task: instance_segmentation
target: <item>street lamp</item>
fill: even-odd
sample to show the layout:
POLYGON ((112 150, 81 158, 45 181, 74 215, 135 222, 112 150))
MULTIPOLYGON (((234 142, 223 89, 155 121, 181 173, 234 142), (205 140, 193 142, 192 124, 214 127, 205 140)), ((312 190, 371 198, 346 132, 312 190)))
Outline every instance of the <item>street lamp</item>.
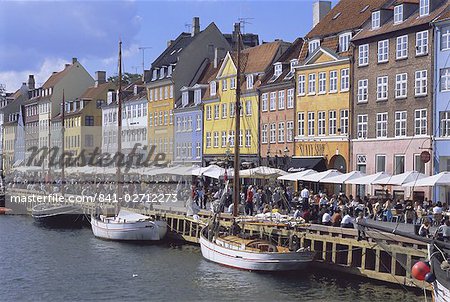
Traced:
POLYGON ((284 150, 284 164, 286 171, 288 167, 287 168, 288 164, 288 153, 290 152, 287 146, 286 146, 284 150))
POLYGON ((270 167, 270 148, 267 152, 266 156, 267 158, 267 166, 270 167))

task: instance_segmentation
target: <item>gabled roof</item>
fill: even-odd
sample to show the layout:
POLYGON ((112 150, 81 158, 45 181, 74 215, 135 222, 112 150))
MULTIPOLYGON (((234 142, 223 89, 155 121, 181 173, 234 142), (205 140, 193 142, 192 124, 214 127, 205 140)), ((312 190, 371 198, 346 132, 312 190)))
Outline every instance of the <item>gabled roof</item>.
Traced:
POLYGON ((387 1, 385 0, 340 0, 320 22, 306 35, 306 39, 310 39, 339 34, 340 33, 361 28, 371 15, 371 11, 380 7, 387 1))
POLYGON ((439 16, 434 20, 436 22, 445 21, 450 19, 450 6, 447 6, 447 9, 439 16))
POLYGON ((419 17, 419 7, 417 7, 416 11, 412 14, 405 20, 401 23, 397 24, 394 27, 393 20, 393 16, 377 29, 372 29, 370 24, 367 24, 362 31, 355 35, 352 41, 357 41, 363 39, 393 32, 417 26, 429 24, 432 21, 441 15, 448 8, 450 4, 445 1, 441 3, 441 5, 432 11, 431 10, 429 15, 423 17, 419 17))
POLYGON ((84 92, 80 98, 81 99, 89 99, 91 100, 95 98, 100 94, 106 89, 111 89, 115 87, 115 84, 111 82, 107 82, 102 84, 101 84, 96 87, 94 86, 90 87, 84 92))
POLYGON ((312 53, 307 59, 304 63, 304 65, 308 65, 323 54, 324 54, 336 61, 342 59, 336 52, 331 49, 324 47, 321 46, 312 53))
POLYGON ((75 64, 72 64, 67 66, 61 71, 53 73, 42 86, 44 89, 53 87, 72 69, 75 64))
POLYGON ((178 59, 179 53, 184 49, 193 41, 196 36, 192 37, 190 33, 183 32, 170 44, 152 64, 152 68, 159 68, 163 66, 167 66, 171 64, 175 64, 178 59))

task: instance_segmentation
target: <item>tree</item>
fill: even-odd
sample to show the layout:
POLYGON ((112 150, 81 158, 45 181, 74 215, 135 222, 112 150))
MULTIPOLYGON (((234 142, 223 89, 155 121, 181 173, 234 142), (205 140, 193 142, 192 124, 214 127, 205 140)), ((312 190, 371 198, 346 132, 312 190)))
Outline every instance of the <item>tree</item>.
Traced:
MULTIPOLYGON (((142 79, 142 75, 125 72, 123 75, 122 83, 127 85, 135 82, 141 79, 142 79)), ((118 78, 118 75, 114 75, 116 76, 111 76, 108 78, 108 82, 112 82, 116 83, 118 78)))

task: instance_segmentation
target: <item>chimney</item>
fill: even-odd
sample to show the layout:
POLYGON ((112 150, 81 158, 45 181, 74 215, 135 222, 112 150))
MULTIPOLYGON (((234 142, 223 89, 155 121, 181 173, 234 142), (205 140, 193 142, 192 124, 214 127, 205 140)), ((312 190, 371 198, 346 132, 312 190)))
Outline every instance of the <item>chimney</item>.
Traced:
POLYGON ((313 27, 315 27, 331 9, 331 5, 332 5, 331 1, 326 1, 318 0, 313 3, 313 27))
POLYGON ((65 64, 65 68, 69 67, 71 65, 69 64, 65 64))
POLYGON ((174 41, 175 40, 168 40, 167 43, 167 48, 171 46, 174 41))
POLYGON ((28 82, 28 86, 29 90, 31 90, 35 89, 35 82, 34 75, 29 75, 28 82))
POLYGON ((213 63, 215 70, 218 66, 219 62, 225 55, 225 49, 223 48, 215 48, 214 59, 213 63))
POLYGON ((75 57, 73 58, 72 59, 72 64, 75 64, 77 62, 77 58, 75 57))
POLYGON ((95 74, 95 87, 97 87, 101 84, 106 83, 106 72, 104 71, 96 71, 95 74))
POLYGON ((144 70, 143 78, 143 82, 146 83, 150 82, 151 78, 151 70, 144 70))
POLYGON ((193 37, 198 34, 200 33, 200 21, 199 17, 194 17, 192 23, 192 27, 191 36, 193 37))

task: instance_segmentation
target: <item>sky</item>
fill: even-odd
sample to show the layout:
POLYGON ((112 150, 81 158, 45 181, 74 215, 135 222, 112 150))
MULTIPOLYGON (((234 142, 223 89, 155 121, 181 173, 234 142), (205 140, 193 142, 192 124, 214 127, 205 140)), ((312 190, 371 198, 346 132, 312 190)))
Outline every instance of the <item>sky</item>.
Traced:
POLYGON ((281 1, 141 1, 4 1, 0 0, 0 84, 6 85, 6 90, 12 92, 18 89, 22 82, 26 82, 29 74, 34 74, 37 85, 42 85, 53 71, 61 71, 66 63, 70 63, 75 56, 93 77, 96 70, 105 70, 108 76, 117 74, 119 38, 123 43, 123 64, 125 72, 142 73, 143 53, 145 69, 149 69, 151 64, 166 47, 168 40, 175 39, 182 31, 189 31, 193 16, 200 17, 201 30, 214 21, 223 33, 231 33, 235 22, 240 18, 248 18, 243 32, 259 34, 260 42, 278 39, 292 42, 298 37, 304 36, 312 28, 312 10, 313 0, 281 1))

